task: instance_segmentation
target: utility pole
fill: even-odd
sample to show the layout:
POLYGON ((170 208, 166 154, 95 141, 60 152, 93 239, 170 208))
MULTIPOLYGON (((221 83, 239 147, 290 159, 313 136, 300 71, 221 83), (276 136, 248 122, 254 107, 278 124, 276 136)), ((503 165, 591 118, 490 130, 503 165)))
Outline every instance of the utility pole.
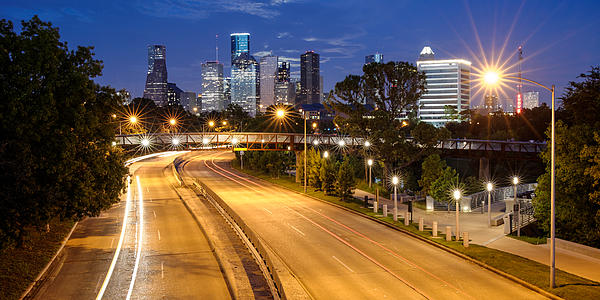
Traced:
POLYGON ((518 73, 519 81, 517 87, 517 101, 515 109, 516 114, 520 114, 522 110, 523 104, 522 83, 522 70, 521 66, 523 58, 523 55, 522 46, 519 46, 518 49, 519 60, 518 67, 518 73))

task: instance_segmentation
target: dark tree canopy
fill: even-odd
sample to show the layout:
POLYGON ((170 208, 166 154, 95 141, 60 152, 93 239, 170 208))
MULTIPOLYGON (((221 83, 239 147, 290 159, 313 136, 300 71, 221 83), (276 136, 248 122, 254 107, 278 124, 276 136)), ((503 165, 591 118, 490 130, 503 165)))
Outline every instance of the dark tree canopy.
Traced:
POLYGON ((336 112, 336 121, 342 132, 355 136, 368 138, 372 145, 370 149, 378 160, 382 160, 388 172, 395 168, 404 168, 431 152, 434 146, 441 140, 449 136, 447 129, 438 129, 429 124, 417 121, 416 116, 418 100, 425 91, 425 75, 417 71, 415 66, 407 62, 390 62, 385 64, 373 63, 363 66, 363 75, 350 75, 335 85, 335 90, 331 93, 328 105, 336 112), (370 110, 364 105, 365 99, 369 99, 375 105, 375 109, 370 110))
POLYGON ((22 22, 22 33, 15 33, 12 22, 0 19, 0 170, 0 247, 19 240, 28 229, 45 226, 51 218, 79 219, 85 216, 95 216, 119 200, 120 193, 124 186, 124 176, 127 171, 123 164, 123 154, 111 145, 115 133, 109 117, 121 100, 112 88, 97 85, 91 78, 101 75, 102 63, 94 58, 91 46, 69 50, 65 42, 61 42, 58 29, 35 17, 29 21, 22 22))

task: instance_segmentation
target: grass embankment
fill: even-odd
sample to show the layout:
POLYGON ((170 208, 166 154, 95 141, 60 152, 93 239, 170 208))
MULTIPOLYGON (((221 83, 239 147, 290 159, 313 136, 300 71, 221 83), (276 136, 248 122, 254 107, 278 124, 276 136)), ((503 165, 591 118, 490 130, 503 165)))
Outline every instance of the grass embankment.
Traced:
MULTIPOLYGON (((452 249, 504 272, 527 282, 565 299, 600 299, 600 283, 595 282, 560 270, 556 271, 556 280, 557 288, 549 290, 549 267, 545 265, 522 257, 498 250, 478 245, 471 244, 468 248, 463 247, 462 241, 445 241, 445 234, 438 234, 439 238, 432 238, 432 228, 427 228, 422 232, 418 230, 418 224, 414 223, 408 226, 404 226, 401 217, 397 223, 390 217, 385 218, 360 205, 364 202, 357 200, 353 202, 345 202, 336 197, 326 195, 322 192, 309 188, 308 195, 348 208, 390 224, 452 249)), ((242 170, 246 173, 295 191, 302 192, 304 187, 296 182, 294 177, 285 176, 274 178, 264 174, 249 170, 242 170)))
POLYGON ((50 223, 51 232, 45 232, 31 231, 24 241, 22 247, 16 248, 9 248, 0 250, 0 290, 0 299, 18 299, 28 286, 36 277, 54 255, 60 246, 62 242, 71 229, 74 223, 70 221, 61 222, 56 220, 50 223))

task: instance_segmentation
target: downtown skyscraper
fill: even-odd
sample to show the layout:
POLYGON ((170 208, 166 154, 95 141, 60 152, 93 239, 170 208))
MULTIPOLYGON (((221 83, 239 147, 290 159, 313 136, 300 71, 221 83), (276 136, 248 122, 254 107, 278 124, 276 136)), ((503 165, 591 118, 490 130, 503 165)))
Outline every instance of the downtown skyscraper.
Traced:
POLYGON ((230 33, 231 41, 231 64, 233 65, 235 58, 239 56, 243 53, 249 53, 250 49, 250 33, 230 33))
POLYGON ((374 54, 365 56, 365 64, 374 63, 382 63, 384 62, 383 58, 383 54, 377 53, 374 54))
POLYGON ((320 76, 320 55, 312 51, 308 51, 301 55, 301 78, 300 76, 301 89, 299 97, 299 104, 309 104, 320 103, 321 99, 320 76))
POLYGON ((231 104, 235 104, 241 106, 250 116, 254 117, 256 114, 260 95, 259 82, 259 65, 253 56, 246 52, 236 57, 232 64, 231 75, 231 82, 230 86, 231 92, 231 104))
POLYGON ((275 87, 276 77, 278 69, 278 57, 269 55, 261 58, 259 63, 260 75, 260 100, 259 107, 261 112, 265 112, 267 108, 275 103, 275 87))
POLYGON ((166 47, 163 45, 148 45, 148 64, 147 77, 143 97, 154 101, 156 105, 162 107, 168 105, 168 84, 167 79, 166 56, 166 47))
POLYGON ((278 64, 277 72, 275 80, 274 93, 274 98, 275 104, 282 105, 294 105, 295 99, 295 84, 291 81, 290 74, 290 63, 285 61, 279 61, 278 64))
POLYGON ((202 64, 202 103, 201 108, 202 112, 221 111, 225 109, 224 83, 223 72, 223 64, 215 61, 210 63, 210 61, 202 64))

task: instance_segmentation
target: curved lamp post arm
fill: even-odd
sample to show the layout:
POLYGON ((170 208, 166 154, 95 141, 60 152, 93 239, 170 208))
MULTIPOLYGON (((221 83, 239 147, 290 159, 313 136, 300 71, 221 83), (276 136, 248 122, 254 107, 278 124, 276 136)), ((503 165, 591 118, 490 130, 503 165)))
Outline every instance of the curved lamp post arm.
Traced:
POLYGON ((528 79, 520 77, 512 76, 503 76, 504 78, 520 80, 526 81, 526 82, 534 84, 543 88, 551 92, 553 92, 553 88, 550 88, 535 81, 528 79))

